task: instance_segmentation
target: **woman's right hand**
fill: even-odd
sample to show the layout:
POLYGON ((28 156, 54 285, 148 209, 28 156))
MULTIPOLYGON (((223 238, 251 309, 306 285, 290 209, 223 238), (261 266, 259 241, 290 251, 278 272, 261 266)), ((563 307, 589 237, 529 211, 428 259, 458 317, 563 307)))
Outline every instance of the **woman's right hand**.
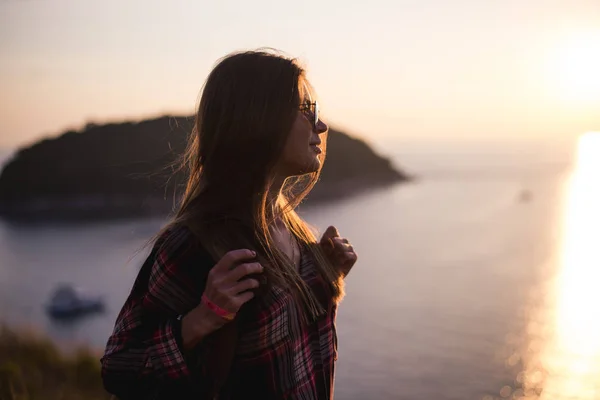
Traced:
MULTIPOLYGON (((204 294, 209 300, 221 308, 232 313, 237 313, 242 306, 255 296, 252 290, 260 285, 256 279, 242 279, 248 275, 262 273, 264 268, 256 260, 256 255, 252 250, 240 249, 231 251, 225 254, 209 272, 204 294)), ((192 349, 202 338, 226 324, 229 320, 218 315, 207 307, 203 302, 183 317, 182 324, 182 331, 184 349, 192 349)))

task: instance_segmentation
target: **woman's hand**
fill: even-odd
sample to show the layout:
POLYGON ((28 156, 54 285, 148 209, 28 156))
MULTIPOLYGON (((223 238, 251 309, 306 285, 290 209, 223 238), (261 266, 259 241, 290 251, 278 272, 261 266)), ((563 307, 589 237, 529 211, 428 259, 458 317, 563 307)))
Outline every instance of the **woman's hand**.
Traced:
MULTIPOLYGON (((255 261, 256 255, 252 250, 240 249, 227 252, 209 272, 204 294, 208 300, 220 308, 232 314, 237 313, 242 306, 255 296, 252 289, 259 287, 259 281, 251 278, 242 279, 248 275, 262 273, 264 269, 262 265, 255 261)), ((182 319, 182 332, 184 348, 189 349, 194 347, 202 338, 231 321, 219 315, 209 308, 202 302, 182 319)))
POLYGON ((357 255, 347 239, 340 237, 338 230, 333 226, 329 226, 323 235, 320 241, 320 245, 331 263, 333 264, 344 277, 347 276, 357 260, 357 255))

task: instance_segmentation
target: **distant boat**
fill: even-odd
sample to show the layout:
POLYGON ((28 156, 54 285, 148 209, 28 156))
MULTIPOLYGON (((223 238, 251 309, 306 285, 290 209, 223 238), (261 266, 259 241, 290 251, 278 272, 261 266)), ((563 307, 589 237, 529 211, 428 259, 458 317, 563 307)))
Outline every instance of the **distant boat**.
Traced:
POLYGON ((70 285, 62 284, 53 293, 48 304, 45 308, 49 315, 55 318, 67 318, 89 313, 103 311, 104 307, 104 302, 101 296, 91 296, 86 294, 81 290, 70 285))
POLYGON ((527 190, 522 190, 519 195, 518 200, 519 202, 524 203, 531 201, 533 195, 532 195, 531 191, 527 190))

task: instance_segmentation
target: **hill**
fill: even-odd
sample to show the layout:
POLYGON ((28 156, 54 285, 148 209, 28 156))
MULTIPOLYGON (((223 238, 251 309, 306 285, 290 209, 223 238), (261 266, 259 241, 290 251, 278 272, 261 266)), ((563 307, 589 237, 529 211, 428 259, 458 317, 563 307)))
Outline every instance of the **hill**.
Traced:
MULTIPOLYGON (((184 150, 188 135, 193 125, 193 118, 165 116, 138 122, 111 123, 103 125, 89 124, 80 131, 68 131, 57 137, 45 139, 17 151, 6 164, 0 176, 0 215, 10 219, 24 219, 104 218, 161 214, 170 212, 173 206, 175 189, 183 184, 185 177, 177 173, 169 179, 171 172, 167 167, 184 150)), ((338 198, 376 186, 410 180, 408 175, 393 168, 389 160, 375 153, 365 142, 335 130, 330 130, 327 157, 320 181, 307 199, 307 203, 338 198)))

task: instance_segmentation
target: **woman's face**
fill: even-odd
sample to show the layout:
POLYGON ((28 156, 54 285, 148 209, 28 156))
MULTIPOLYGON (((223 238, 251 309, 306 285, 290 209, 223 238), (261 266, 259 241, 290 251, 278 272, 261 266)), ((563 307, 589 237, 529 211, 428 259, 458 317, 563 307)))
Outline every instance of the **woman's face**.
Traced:
MULTIPOLYGON (((328 131, 328 126, 320 119, 314 127, 314 107, 307 107, 301 106, 296 113, 295 119, 292 126, 276 169, 278 174, 286 177, 300 175, 315 172, 320 168, 321 161, 318 156, 322 151, 322 141, 320 135, 328 131)), ((309 95, 301 105, 313 103, 309 95)))

